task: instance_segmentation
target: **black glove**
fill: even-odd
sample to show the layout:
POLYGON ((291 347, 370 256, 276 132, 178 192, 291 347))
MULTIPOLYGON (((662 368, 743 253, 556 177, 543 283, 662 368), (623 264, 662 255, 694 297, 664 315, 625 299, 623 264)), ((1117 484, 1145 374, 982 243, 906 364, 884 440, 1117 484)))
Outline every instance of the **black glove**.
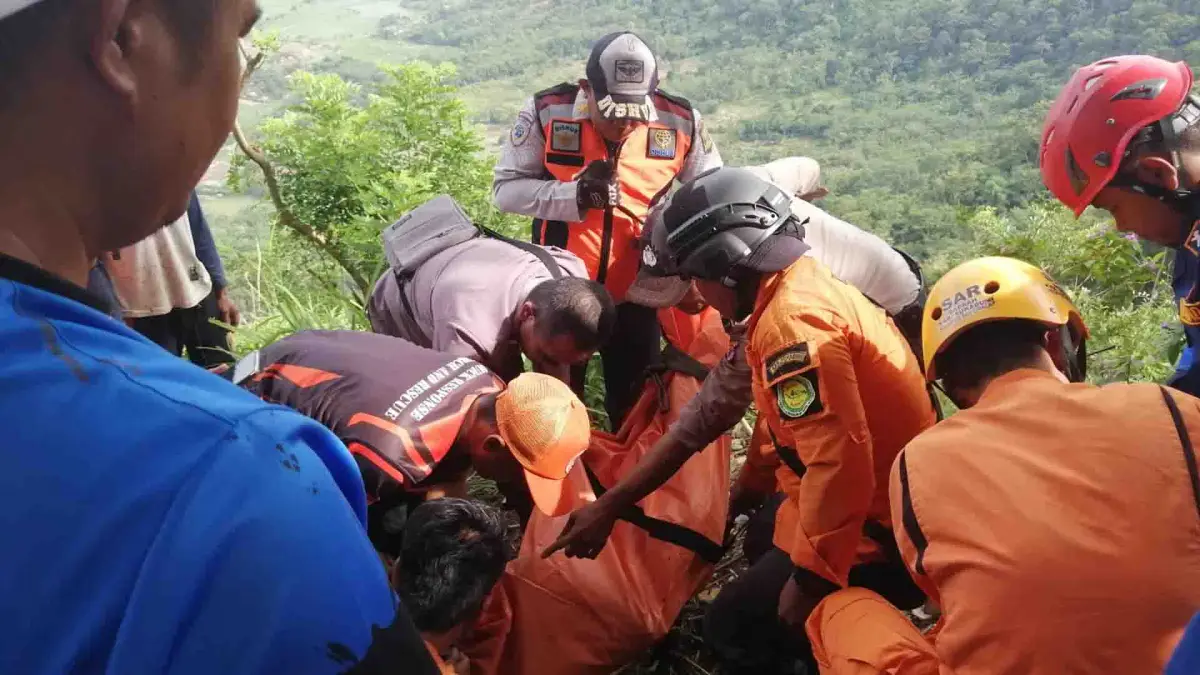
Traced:
POLYGON ((577 202, 581 210, 598 209, 618 205, 620 200, 619 184, 616 180, 614 166, 609 160, 593 160, 577 178, 577 202))

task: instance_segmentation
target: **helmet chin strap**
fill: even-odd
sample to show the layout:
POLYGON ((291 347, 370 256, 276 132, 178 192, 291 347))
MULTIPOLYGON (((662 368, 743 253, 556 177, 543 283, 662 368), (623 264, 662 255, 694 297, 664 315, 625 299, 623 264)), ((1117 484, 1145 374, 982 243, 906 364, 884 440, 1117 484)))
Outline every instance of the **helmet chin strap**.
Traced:
POLYGON ((1085 382, 1086 376, 1087 356, 1086 339, 1080 338, 1076 343, 1069 324, 1064 324, 1059 328, 1062 345, 1062 354, 1063 360, 1066 365, 1066 374, 1069 381, 1073 383, 1085 382))

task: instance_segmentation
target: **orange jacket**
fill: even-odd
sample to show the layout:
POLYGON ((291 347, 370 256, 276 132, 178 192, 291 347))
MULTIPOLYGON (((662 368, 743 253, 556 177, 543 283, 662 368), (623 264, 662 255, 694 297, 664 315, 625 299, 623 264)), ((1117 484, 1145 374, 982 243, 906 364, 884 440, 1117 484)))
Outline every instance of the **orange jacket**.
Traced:
POLYGON ((787 496, 776 520, 775 545, 790 554, 793 563, 844 587, 857 556, 874 548, 862 537, 867 519, 890 528, 887 482, 892 461, 908 441, 935 422, 935 414, 914 354, 885 312, 852 287, 834 278, 823 263, 805 256, 784 271, 764 278, 750 322, 747 358, 751 368, 756 403, 776 440, 779 484, 787 496))
POLYGON ((535 243, 562 246, 584 260, 590 277, 606 286, 617 302, 621 301, 636 275, 640 259, 638 244, 644 220, 654 200, 666 191, 682 170, 692 145, 695 129, 691 105, 685 100, 657 92, 652 97, 659 119, 635 129, 622 143, 615 154, 610 153, 606 143, 587 118, 576 118, 572 113, 579 87, 567 83, 535 95, 535 106, 545 139, 545 169, 555 180, 571 182, 594 160, 614 159, 621 192, 621 208, 588 209, 579 223, 535 222, 535 243), (636 219, 623 210, 628 209, 636 219))
POLYGON ((991 381, 978 404, 949 418, 912 442, 898 458, 891 477, 892 507, 899 547, 916 581, 941 603, 943 625, 934 643, 942 663, 959 675, 1059 675, 1065 673, 1119 673, 1126 675, 1160 673, 1185 626, 1200 604, 1200 492, 1192 449, 1185 450, 1163 393, 1170 392, 1188 437, 1200 442, 1200 400, 1149 384, 1069 385, 1040 370, 1017 370, 991 381))

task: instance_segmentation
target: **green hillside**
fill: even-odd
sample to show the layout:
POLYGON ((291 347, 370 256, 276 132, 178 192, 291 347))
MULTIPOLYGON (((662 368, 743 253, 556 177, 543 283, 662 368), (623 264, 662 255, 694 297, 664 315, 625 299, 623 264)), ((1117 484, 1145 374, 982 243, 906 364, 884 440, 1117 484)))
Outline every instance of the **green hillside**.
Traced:
POLYGON ((361 294, 382 264, 377 231, 399 213, 444 190, 453 193, 476 216, 518 235, 527 222, 488 209, 489 159, 524 99, 539 89, 580 76, 592 41, 611 30, 634 29, 661 55, 664 89, 690 98, 705 115, 728 162, 741 165, 800 153, 819 159, 832 194, 821 203, 828 210, 887 238, 922 259, 930 278, 966 256, 995 253, 1021 256, 1046 267, 1073 291, 1089 313, 1097 349, 1096 379, 1161 379, 1180 344, 1169 304, 1169 254, 1103 231, 1105 220, 1093 214, 1077 224, 1061 207, 1047 207, 1036 167, 1037 140, 1048 101, 1077 66, 1117 53, 1147 52, 1200 64, 1200 17, 1192 0, 849 0, 406 0, 264 0, 263 34, 277 36, 278 48, 250 80, 242 103, 241 126, 277 162, 292 220, 314 230, 298 237, 281 223, 249 165, 232 181, 248 193, 235 193, 226 184, 227 163, 240 155, 228 147, 201 190, 236 278, 235 291, 256 323, 241 334, 242 347, 306 326, 362 326, 361 294), (380 65, 420 62, 450 64, 451 70, 412 66, 390 71, 380 65))
POLYGON ((298 68, 337 73, 364 83, 378 78, 377 63, 418 59, 453 62, 469 108, 493 144, 529 93, 564 79, 578 77, 592 41, 608 30, 637 29, 662 56, 666 89, 690 98, 709 118, 724 155, 735 164, 794 154, 811 154, 824 164, 833 194, 827 207, 925 256, 953 234, 964 209, 991 206, 1007 209, 1044 195, 1035 168, 1036 137, 1047 102, 1074 67, 1110 54, 1143 51, 1200 63, 1200 13, 1186 0, 683 0, 491 0, 411 0, 401 3, 367 0, 264 0, 267 30, 278 31, 284 49, 252 82, 249 96, 260 103, 245 114, 252 121, 286 95, 286 75, 298 68))

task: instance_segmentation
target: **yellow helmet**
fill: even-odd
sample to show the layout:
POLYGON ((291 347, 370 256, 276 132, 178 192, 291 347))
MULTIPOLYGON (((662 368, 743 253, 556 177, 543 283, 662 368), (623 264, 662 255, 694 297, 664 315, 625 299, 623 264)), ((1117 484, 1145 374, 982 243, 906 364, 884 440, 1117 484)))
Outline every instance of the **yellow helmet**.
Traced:
POLYGON ((1082 338, 1088 337, 1088 331, 1079 311, 1064 290, 1050 277, 1037 267, 1016 259, 1004 257, 983 257, 960 264, 936 282, 929 293, 922 324, 922 344, 926 377, 931 382, 939 377, 934 371, 934 359, 959 335, 968 328, 988 321, 1019 319, 1038 321, 1051 326, 1060 326, 1070 323, 1082 338))

